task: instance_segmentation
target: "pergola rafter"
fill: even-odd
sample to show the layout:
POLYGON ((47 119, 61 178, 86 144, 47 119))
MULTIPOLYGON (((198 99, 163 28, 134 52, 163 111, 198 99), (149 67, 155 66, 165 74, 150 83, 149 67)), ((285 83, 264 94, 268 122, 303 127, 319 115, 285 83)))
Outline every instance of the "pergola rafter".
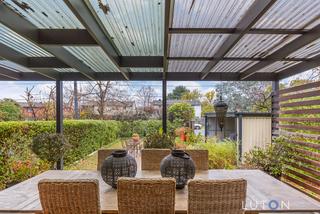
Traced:
POLYGON ((21 73, 14 71, 7 67, 2 65, 0 65, 0 73, 1 79, 4 78, 2 79, 13 80, 20 80, 21 78, 21 73))
MULTIPOLYGON (((38 28, 11 10, 6 6, 2 3, 0 3, 0 22, 8 27, 20 35, 35 43, 38 41, 38 28)), ((86 76, 91 80, 94 80, 94 71, 62 47, 60 46, 51 46, 37 44, 45 50, 49 52, 70 66, 76 69, 80 72, 86 76)))
MULTIPOLYGON (((255 1, 248 10, 245 15, 239 22, 236 27, 236 28, 239 33, 231 34, 221 46, 213 57, 216 58, 221 58, 225 56, 238 42, 251 28, 265 13, 272 5, 276 3, 276 0, 255 0, 255 1)), ((210 72, 211 70, 219 61, 210 61, 201 72, 201 79, 205 79, 210 72)))
POLYGON ((130 79, 128 70, 120 67, 120 61, 119 57, 120 57, 119 51, 116 50, 113 44, 110 40, 108 35, 103 31, 95 18, 84 1, 74 0, 63 0, 66 4, 79 20, 85 27, 97 43, 101 47, 108 57, 112 62, 114 64, 118 71, 120 71, 127 81, 128 80, 130 79))
MULTIPOLYGON (((251 75, 255 73, 259 70, 273 63, 267 59, 272 58, 284 58, 288 56, 290 54, 314 41, 320 37, 320 24, 316 26, 310 30, 315 32, 311 34, 309 34, 303 35, 295 39, 283 47, 266 57, 266 61, 262 61, 257 64, 254 65, 241 73, 240 77, 243 81, 251 75)), ((311 61, 310 65, 313 65, 311 61)))
POLYGON ((278 79, 282 79, 298 74, 302 72, 300 71, 305 71, 313 68, 318 67, 320 66, 320 55, 318 55, 316 56, 311 58, 312 61, 310 62, 303 62, 288 68, 279 72, 276 77, 278 79))
MULTIPOLYGON (((8 60, 25 67, 32 67, 32 64, 40 62, 38 58, 37 57, 33 58, 27 57, 24 55, 20 53, 5 45, 0 43, 0 55, 8 60), (33 59, 38 59, 34 61, 33 59)), ((53 80, 57 79, 59 75, 59 72, 52 70, 54 69, 50 69, 49 68, 50 72, 43 72, 40 70, 36 71, 39 73, 53 80)), ((52 61, 50 62, 43 60, 41 65, 45 65, 42 63, 52 63, 52 61)), ((48 57, 52 59, 54 57, 48 57)), ((59 59, 58 62, 61 62, 59 59)), ((42 59, 44 58, 39 58, 42 59)))

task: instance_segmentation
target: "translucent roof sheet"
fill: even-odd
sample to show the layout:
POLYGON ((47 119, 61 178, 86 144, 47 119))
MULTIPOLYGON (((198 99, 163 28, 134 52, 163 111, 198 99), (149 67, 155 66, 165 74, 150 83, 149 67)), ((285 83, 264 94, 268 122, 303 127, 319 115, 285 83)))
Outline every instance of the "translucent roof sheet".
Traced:
POLYGON ((232 28, 236 26, 236 25, 243 16, 254 1, 255 0, 189 0, 175 0, 174 10, 173 17, 173 27, 180 28, 232 28))
POLYGON ((319 10, 320 12, 320 0, 278 0, 257 23, 254 27, 259 28, 271 28, 304 29, 309 29, 315 25, 320 23, 319 10))
POLYGON ((318 39, 313 42, 299 49, 288 56, 290 58, 311 58, 315 56, 320 54, 320 39, 318 39))
POLYGON ((14 72, 34 72, 34 71, 25 67, 10 61, 6 60, 0 60, 0 66, 3 67, 7 68, 13 71, 14 72))
POLYGON ((78 72, 76 69, 72 68, 56 68, 53 70, 60 72, 69 72, 67 73, 72 72, 78 72))
POLYGON ((257 71, 258 72, 278 72, 285 69, 297 64, 301 62, 293 61, 278 61, 264 68, 257 71))
POLYGON ((53 29, 63 28, 70 29, 83 28, 82 24, 78 20, 64 2, 63 0, 4 0, 5 3, 15 11, 24 17, 32 23, 39 28, 55 28, 53 29))
POLYGON ((122 55, 131 56, 146 56, 150 55, 155 56, 159 56, 163 55, 164 25, 164 0, 102 0, 100 6, 98 0, 90 0, 91 6, 93 7, 94 11, 104 26, 122 55), (110 9, 108 12, 100 8, 107 4, 107 3, 110 9))
POLYGON ((241 72, 241 71, 246 69, 252 66, 258 62, 256 61, 225 61, 223 60, 219 62, 218 63, 210 72, 241 72))
POLYGON ((234 48, 230 50, 228 54, 225 56, 232 57, 256 57, 254 58, 264 57, 269 55, 275 51, 279 49, 290 42, 294 39, 298 37, 298 35, 275 35, 265 34, 267 35, 261 34, 247 34, 238 42, 234 48))
POLYGON ((29 57, 39 57, 52 56, 51 54, 39 47, 23 37, 13 31, 2 24, 0 22, 0 42, 9 47, 29 57))
POLYGON ((168 72, 201 72, 201 70, 205 67, 208 62, 209 61, 184 61, 170 60, 169 63, 168 68, 168 72))
POLYGON ((112 64, 107 56, 104 52, 100 47, 90 47, 86 46, 82 47, 71 47, 65 46, 64 48, 67 50, 79 59, 83 61, 84 63, 90 67, 96 72, 116 72, 117 68, 112 64))
POLYGON ((163 68, 131 68, 129 69, 133 72, 163 72, 163 68))
POLYGON ((171 36, 170 55, 170 56, 174 57, 178 56, 191 57, 212 57, 215 53, 220 47, 228 36, 227 34, 175 34, 171 36))

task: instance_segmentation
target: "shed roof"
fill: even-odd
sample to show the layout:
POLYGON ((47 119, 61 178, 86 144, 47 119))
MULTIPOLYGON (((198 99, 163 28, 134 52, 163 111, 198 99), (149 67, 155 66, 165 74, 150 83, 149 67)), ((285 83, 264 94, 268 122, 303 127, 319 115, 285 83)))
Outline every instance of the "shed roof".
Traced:
POLYGON ((0 58, 0 80, 163 80, 257 80, 261 81, 282 79, 320 65, 320 0, 161 0, 10 0, 0 0, 0 58), (20 65, 13 68, 3 65, 3 59, 20 65))

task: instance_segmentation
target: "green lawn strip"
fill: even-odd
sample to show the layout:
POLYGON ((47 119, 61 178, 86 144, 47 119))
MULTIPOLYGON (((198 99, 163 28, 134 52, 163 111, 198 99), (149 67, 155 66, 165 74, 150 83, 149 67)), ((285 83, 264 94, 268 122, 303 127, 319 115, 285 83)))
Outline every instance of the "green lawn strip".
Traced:
MULTIPOLYGON (((69 166, 65 167, 66 170, 96 170, 97 166, 97 155, 98 155, 97 151, 89 155, 85 158, 69 166)), ((102 148, 109 149, 121 149, 122 147, 122 139, 121 141, 120 139, 115 142, 102 148)))

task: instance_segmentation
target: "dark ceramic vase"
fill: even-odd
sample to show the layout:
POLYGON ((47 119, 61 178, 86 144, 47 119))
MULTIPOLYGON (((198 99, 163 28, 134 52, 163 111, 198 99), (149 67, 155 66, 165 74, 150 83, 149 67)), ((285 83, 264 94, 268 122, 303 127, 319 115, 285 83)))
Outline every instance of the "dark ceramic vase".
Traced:
POLYGON ((117 150, 113 152, 112 153, 112 154, 105 159, 102 165, 101 170, 101 175, 104 181, 108 184, 114 188, 117 188, 117 181, 119 177, 135 177, 137 172, 137 165, 136 161, 132 156, 128 155, 126 150, 117 150))
POLYGON ((165 157, 161 162, 160 166, 161 176, 164 177, 172 177, 176 179, 176 188, 178 189, 182 189, 187 184, 188 180, 194 178, 195 174, 195 165, 191 157, 187 153, 182 150, 172 150, 171 154, 165 157))

